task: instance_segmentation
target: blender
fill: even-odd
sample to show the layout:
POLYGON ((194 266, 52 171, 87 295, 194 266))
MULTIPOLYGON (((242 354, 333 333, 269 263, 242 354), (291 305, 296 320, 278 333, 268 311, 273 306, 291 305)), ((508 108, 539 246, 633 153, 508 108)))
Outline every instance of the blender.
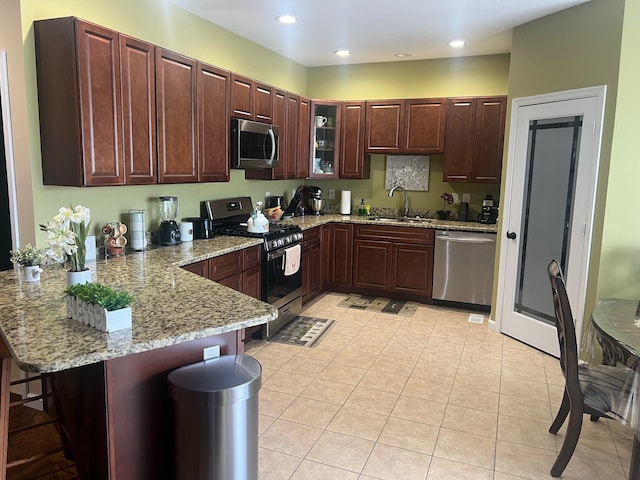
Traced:
POLYGON ((161 222, 157 232, 157 241, 159 245, 175 245, 180 243, 180 232, 176 220, 178 212, 178 200, 176 196, 163 196, 158 197, 160 201, 160 208, 161 222))

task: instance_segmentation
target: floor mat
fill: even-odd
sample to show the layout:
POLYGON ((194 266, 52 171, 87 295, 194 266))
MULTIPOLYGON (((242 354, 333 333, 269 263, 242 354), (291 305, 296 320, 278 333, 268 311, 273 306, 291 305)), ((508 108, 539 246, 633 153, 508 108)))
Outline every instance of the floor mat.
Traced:
POLYGON ((270 338, 269 341, 294 345, 310 347, 317 346, 320 341, 328 331, 335 321, 330 319, 325 319, 303 316, 297 316, 270 338))
POLYGON ((374 297, 350 294, 347 298, 339 303, 338 306, 348 308, 394 314, 405 316, 413 316, 419 307, 418 303, 394 300, 380 297, 374 297))

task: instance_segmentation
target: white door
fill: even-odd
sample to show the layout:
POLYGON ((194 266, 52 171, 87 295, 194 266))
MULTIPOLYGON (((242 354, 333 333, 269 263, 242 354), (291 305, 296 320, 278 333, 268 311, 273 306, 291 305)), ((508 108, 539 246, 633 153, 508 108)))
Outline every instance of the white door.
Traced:
POLYGON ((560 356, 550 284, 547 274, 547 266, 551 259, 558 260, 563 270, 577 331, 581 332, 584 309, 590 248, 604 104, 605 86, 513 100, 506 187, 502 216, 501 244, 496 325, 504 333, 552 355, 560 356))

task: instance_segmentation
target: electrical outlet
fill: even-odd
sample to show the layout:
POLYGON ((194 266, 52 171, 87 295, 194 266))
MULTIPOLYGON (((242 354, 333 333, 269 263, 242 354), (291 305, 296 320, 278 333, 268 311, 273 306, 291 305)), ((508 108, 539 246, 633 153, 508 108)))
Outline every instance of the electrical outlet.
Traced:
POLYGON ((463 193, 462 197, 462 201, 468 203, 470 203, 470 193, 463 193))
POLYGON ((203 349, 203 360, 207 360, 219 357, 220 355, 220 346, 218 345, 214 345, 216 346, 207 347, 203 349))
POLYGON ((271 194, 268 190, 265 194, 265 197, 270 197, 271 195, 271 194))
POLYGON ((459 197, 458 193, 452 193, 453 201, 454 204, 458 204, 459 202, 459 197))
POLYGON ((329 189, 329 199, 333 200, 334 198, 335 200, 335 189, 329 189))

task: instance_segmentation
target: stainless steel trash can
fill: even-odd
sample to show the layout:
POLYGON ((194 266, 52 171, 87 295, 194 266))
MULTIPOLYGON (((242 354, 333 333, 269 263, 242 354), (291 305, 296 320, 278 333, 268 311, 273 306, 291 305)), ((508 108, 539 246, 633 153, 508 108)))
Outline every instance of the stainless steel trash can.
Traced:
POLYGON ((184 480, 258 480, 258 393, 261 386, 261 364, 251 356, 241 354, 224 356, 179 368, 168 375, 170 397, 174 400, 174 412, 176 455, 176 479, 184 480))

